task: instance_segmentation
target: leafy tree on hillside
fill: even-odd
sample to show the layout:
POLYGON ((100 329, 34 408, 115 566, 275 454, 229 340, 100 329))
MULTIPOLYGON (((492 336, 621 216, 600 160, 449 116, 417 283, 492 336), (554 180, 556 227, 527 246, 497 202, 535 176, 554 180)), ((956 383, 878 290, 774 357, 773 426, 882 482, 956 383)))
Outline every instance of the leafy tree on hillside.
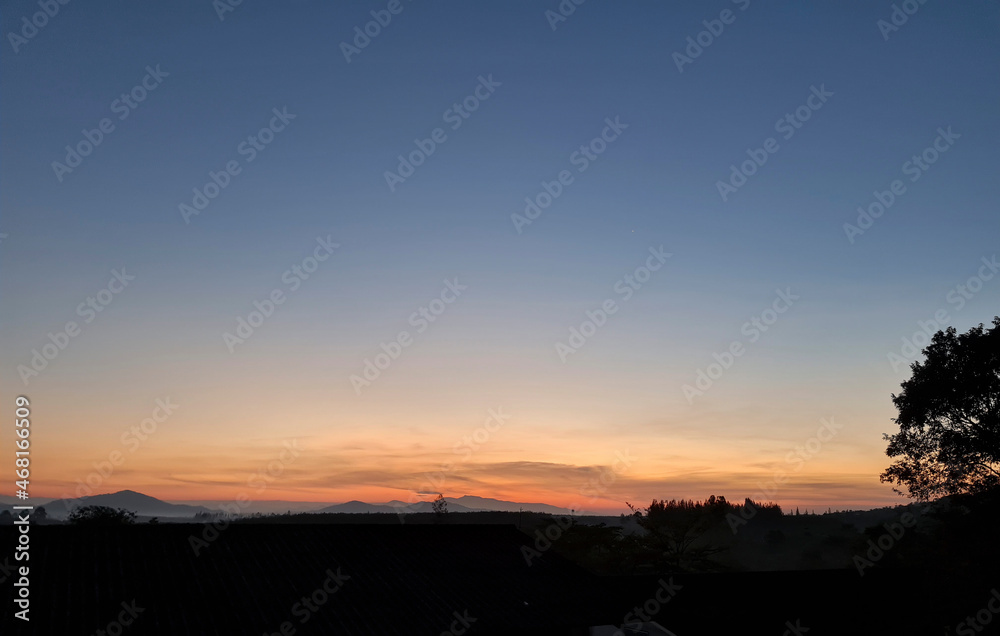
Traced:
POLYGON ((901 428, 897 434, 883 436, 888 443, 886 455, 898 459, 881 474, 880 479, 907 489, 908 496, 923 500, 939 495, 981 492, 1000 484, 1000 317, 994 317, 992 328, 984 329, 982 324, 960 335, 953 327, 937 332, 923 352, 927 359, 911 364, 912 377, 901 384, 902 392, 891 397, 900 414, 893 420, 901 428))
POLYGON ((444 517, 447 513, 447 503, 442 494, 439 494, 437 498, 432 503, 432 510, 435 516, 435 522, 440 522, 444 520, 444 517))

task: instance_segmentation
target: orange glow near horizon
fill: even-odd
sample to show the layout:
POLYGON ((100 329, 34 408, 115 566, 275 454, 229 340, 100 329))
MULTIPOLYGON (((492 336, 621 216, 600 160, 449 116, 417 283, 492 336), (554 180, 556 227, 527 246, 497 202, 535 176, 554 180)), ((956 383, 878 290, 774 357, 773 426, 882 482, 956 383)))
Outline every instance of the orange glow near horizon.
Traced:
POLYGON ((290 375, 275 378, 264 373, 275 354, 264 349, 244 362, 225 359, 230 375, 210 379, 196 367, 181 384, 164 379, 174 370, 167 364, 136 368, 124 387, 129 397, 110 404, 89 397, 76 376, 52 373, 50 392, 62 400, 38 399, 34 404, 32 496, 52 498, 133 490, 168 501, 232 501, 242 494, 254 501, 276 500, 337 503, 355 500, 377 503, 468 495, 616 514, 627 511, 626 502, 645 507, 653 499, 702 499, 715 494, 737 502, 746 497, 812 510, 878 507, 906 502, 877 478, 888 463, 880 433, 890 430, 892 409, 883 395, 845 383, 843 390, 852 396, 833 407, 823 385, 797 390, 792 399, 758 379, 709 394, 692 407, 678 391, 658 391, 639 370, 617 369, 630 383, 608 387, 584 368, 569 369, 566 378, 549 382, 544 393, 533 391, 519 368, 493 370, 473 384, 455 375, 428 385, 425 377, 404 384, 389 376, 359 398, 347 382, 318 386, 315 362, 301 362, 290 375), (835 434, 821 433, 824 419, 834 417, 835 434), (775 485, 775 471, 787 472, 787 482, 775 485), (176 391, 158 393, 148 386, 174 386, 176 391), (781 410, 764 406, 781 400, 781 410))
MULTIPOLYGON (((869 508, 905 502, 877 480, 882 458, 860 462, 848 448, 830 447, 807 461, 789 463, 786 450, 772 453, 769 462, 750 461, 747 450, 687 437, 621 441, 621 451, 599 439, 566 439, 546 448, 540 445, 538 429, 516 431, 512 423, 495 431, 477 450, 455 445, 463 436, 414 432, 394 437, 390 443, 382 438, 366 439, 362 433, 337 436, 257 440, 243 444, 202 444, 197 448, 185 448, 182 435, 157 431, 135 448, 107 435, 68 445, 38 434, 37 472, 46 477, 34 487, 34 496, 57 498, 133 490, 168 501, 234 501, 243 495, 253 501, 323 502, 332 504, 355 500, 378 504, 394 500, 410 503, 431 499, 439 492, 451 498, 469 495, 526 503, 542 503, 583 511, 617 514, 628 511, 626 502, 645 507, 651 499, 703 499, 715 493, 740 502, 744 497, 777 502, 787 511, 798 507, 811 510, 869 508)), ((170 424, 179 430, 184 427, 179 413, 170 424)), ((748 440, 740 440, 745 447, 757 445, 748 440)), ((754 448, 754 457, 764 453, 754 448)))

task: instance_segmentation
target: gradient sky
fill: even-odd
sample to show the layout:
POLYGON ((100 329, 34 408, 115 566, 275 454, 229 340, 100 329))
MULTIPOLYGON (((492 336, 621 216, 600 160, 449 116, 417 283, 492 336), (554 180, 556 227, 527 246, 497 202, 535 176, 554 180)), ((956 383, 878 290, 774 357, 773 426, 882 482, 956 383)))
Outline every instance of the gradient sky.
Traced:
MULTIPOLYGON (((998 253, 1000 4, 927 2, 886 39, 877 22, 891 19, 891 2, 585 2, 553 30, 545 13, 558 2, 410 2, 348 63, 341 48, 388 2, 244 2, 221 20, 209 0, 145 3, 68 4, 16 49, 10 38, 38 4, 20 0, 3 4, 0 103, 0 285, 5 405, 22 393, 33 401, 33 496, 71 496, 88 477, 95 493, 131 488, 163 499, 416 500, 434 491, 616 511, 655 497, 751 496, 809 508, 868 507, 901 501, 877 476, 888 465, 882 433, 893 432, 891 395, 909 375, 887 358, 941 309, 961 332, 998 314, 999 277, 984 281, 959 305, 957 292, 998 253), (723 200, 716 185, 771 136, 779 147, 743 186, 723 200), (349 380, 403 330, 413 341, 360 395, 349 380), (898 178, 907 190, 852 244, 843 228, 898 178), (222 338, 277 288, 286 300, 232 353, 222 338), (510 218, 565 169, 574 179, 521 234, 510 218), (178 208, 232 160, 241 170, 199 215, 184 220, 178 208), (608 298, 619 308, 565 363, 555 349, 608 298), (736 340, 746 352, 690 403, 681 390, 736 340), (447 137, 393 192, 384 176, 438 127, 447 137), (115 127, 61 182, 52 167, 107 117, 115 127), (736 18, 680 73, 674 58, 725 9, 736 18), (18 371, 70 320, 81 329, 36 377, 18 371), (570 156, 617 118, 628 126, 582 173, 570 156), (456 279, 468 289, 422 332, 410 318, 456 279), (274 107, 296 115, 251 162, 238 147, 272 120, 274 107), (660 247, 672 256, 626 301, 615 286, 660 247), (915 183, 903 166, 949 128, 959 135, 915 183), (800 297, 753 343, 743 325, 771 307, 780 288, 800 297), (500 84, 456 130, 445 118, 452 105, 473 94, 481 76, 500 84), (295 290, 284 273, 314 253, 319 236, 340 246, 295 290), (814 86, 833 94, 786 140, 775 123, 807 102, 814 86), (99 314, 77 309, 123 269, 133 279, 99 314), (168 74, 122 121, 120 99, 156 67, 168 74), (129 433, 166 398, 179 406, 143 441, 129 433), (824 417, 840 428, 800 461, 787 456, 816 436, 824 417), (769 497, 757 495, 778 469, 790 475, 769 497), (117 451, 124 460, 104 478, 94 471, 117 451), (491 408, 509 416, 502 426, 485 426, 491 408)), ((10 449, 14 427, 4 427, 0 439, 10 449)))

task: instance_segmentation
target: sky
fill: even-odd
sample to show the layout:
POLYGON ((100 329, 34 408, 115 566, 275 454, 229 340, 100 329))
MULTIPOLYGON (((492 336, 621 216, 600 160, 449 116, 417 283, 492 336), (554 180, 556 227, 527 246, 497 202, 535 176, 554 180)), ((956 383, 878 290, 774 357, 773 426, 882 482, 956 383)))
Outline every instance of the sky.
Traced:
MULTIPOLYGON (((0 7, 0 314, 4 404, 23 394, 32 402, 31 496, 53 498, 130 489, 172 500, 414 501, 470 495, 618 513, 656 498, 751 497, 816 510, 872 507, 905 502, 877 477, 889 463, 882 434, 895 432, 892 400, 928 334, 950 325, 962 332, 999 314, 997 278, 1000 3, 982 0, 946 3, 832 2, 443 2, 195 1, 61 5, 50 17, 34 2, 16 0, 0 7)), ((0 443, 11 448, 15 428, 0 428, 0 443)))

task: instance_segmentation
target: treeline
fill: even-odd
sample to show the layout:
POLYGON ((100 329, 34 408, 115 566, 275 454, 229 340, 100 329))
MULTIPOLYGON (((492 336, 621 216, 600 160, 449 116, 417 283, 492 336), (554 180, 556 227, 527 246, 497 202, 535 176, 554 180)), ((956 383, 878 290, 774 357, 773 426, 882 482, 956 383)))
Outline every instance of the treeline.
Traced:
POLYGON ((711 495, 705 501, 697 501, 690 499, 653 500, 648 508, 641 510, 626 501, 626 503, 636 516, 653 516, 677 514, 716 514, 741 513, 745 510, 756 510, 758 514, 763 514, 767 516, 782 516, 783 512, 777 503, 769 502, 759 502, 747 497, 743 503, 734 503, 726 500, 724 496, 711 495))

